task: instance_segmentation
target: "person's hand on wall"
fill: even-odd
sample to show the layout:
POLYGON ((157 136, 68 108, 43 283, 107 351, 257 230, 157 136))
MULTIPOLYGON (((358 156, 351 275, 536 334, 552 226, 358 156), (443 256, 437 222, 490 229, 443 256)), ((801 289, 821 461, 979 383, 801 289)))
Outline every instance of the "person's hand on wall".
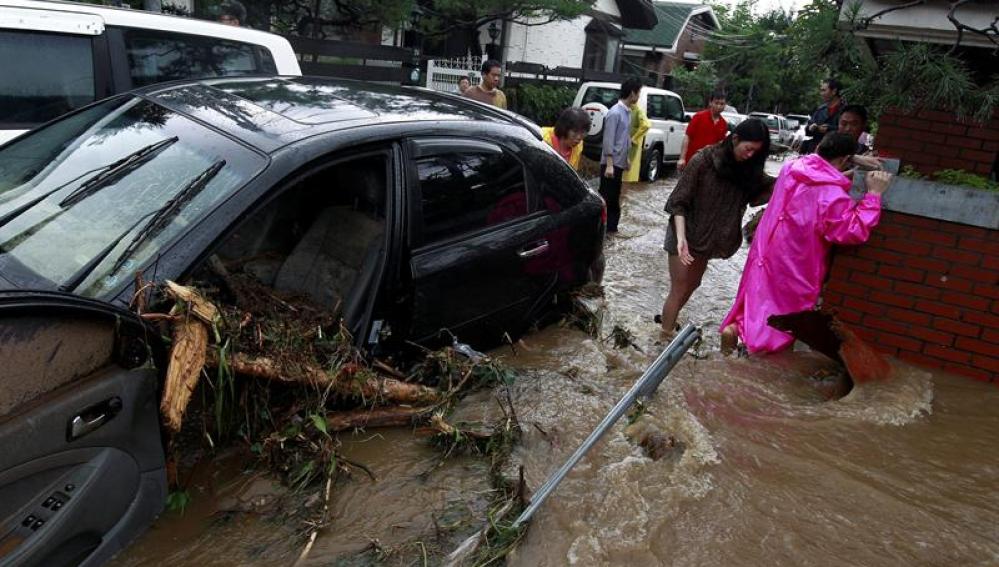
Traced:
POLYGON ((887 190, 893 177, 893 174, 883 171, 871 171, 866 174, 865 179, 866 185, 868 192, 878 195, 884 194, 887 190))

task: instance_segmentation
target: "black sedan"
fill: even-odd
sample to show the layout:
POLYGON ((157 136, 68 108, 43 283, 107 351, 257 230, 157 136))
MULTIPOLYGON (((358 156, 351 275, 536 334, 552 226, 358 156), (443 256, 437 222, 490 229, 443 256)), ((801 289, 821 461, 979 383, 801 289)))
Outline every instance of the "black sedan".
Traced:
POLYGON ((430 91, 310 78, 251 78, 164 84, 107 99, 60 118, 0 148, 0 419, 0 563, 52 565, 102 561, 143 528, 162 507, 165 485, 156 411, 158 374, 147 359, 155 352, 140 321, 123 309, 134 296, 137 271, 147 281, 196 282, 214 269, 237 272, 280 294, 302 297, 341 315, 359 346, 369 351, 392 349, 409 342, 428 344, 452 337, 482 348, 524 331, 576 287, 601 277, 604 225, 601 199, 541 140, 536 127, 504 111, 430 91))

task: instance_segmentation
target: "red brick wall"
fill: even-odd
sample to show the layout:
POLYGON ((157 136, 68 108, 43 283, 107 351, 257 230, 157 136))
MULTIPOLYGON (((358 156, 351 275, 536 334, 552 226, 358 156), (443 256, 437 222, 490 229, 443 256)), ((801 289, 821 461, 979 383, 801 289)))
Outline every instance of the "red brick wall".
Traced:
POLYGON ((840 318, 879 349, 903 360, 999 384, 999 231, 887 211, 883 211, 880 223, 867 243, 861 246, 837 248, 828 281, 823 292, 823 304, 835 308, 840 318))
POLYGON ((900 158, 903 166, 911 165, 922 173, 928 175, 942 169, 959 169, 986 176, 991 172, 999 146, 999 113, 984 125, 960 120, 953 113, 930 110, 921 110, 908 115, 894 108, 878 117, 878 128, 875 143, 879 153, 900 158))

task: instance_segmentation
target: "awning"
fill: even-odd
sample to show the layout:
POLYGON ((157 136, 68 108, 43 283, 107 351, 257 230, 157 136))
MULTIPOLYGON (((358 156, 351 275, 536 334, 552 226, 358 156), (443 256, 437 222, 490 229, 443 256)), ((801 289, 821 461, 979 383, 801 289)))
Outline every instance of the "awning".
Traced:
POLYGON ((621 23, 624 28, 641 29, 648 30, 654 28, 658 22, 658 18, 654 7, 651 0, 617 0, 617 4, 621 15, 621 23))

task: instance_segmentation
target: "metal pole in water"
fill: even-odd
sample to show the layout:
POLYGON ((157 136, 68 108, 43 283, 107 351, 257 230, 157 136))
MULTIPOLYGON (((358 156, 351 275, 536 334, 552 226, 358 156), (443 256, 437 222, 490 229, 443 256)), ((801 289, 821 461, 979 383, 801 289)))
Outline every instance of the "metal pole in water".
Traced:
POLYGON ((551 494, 569 472, 596 443, 616 422, 637 399, 649 399, 655 392, 659 385, 684 354, 701 336, 701 330, 689 322, 677 335, 618 403, 613 407, 596 428, 566 462, 552 475, 548 478, 531 499, 530 503, 513 524, 514 529, 529 520, 541 505, 551 494))

